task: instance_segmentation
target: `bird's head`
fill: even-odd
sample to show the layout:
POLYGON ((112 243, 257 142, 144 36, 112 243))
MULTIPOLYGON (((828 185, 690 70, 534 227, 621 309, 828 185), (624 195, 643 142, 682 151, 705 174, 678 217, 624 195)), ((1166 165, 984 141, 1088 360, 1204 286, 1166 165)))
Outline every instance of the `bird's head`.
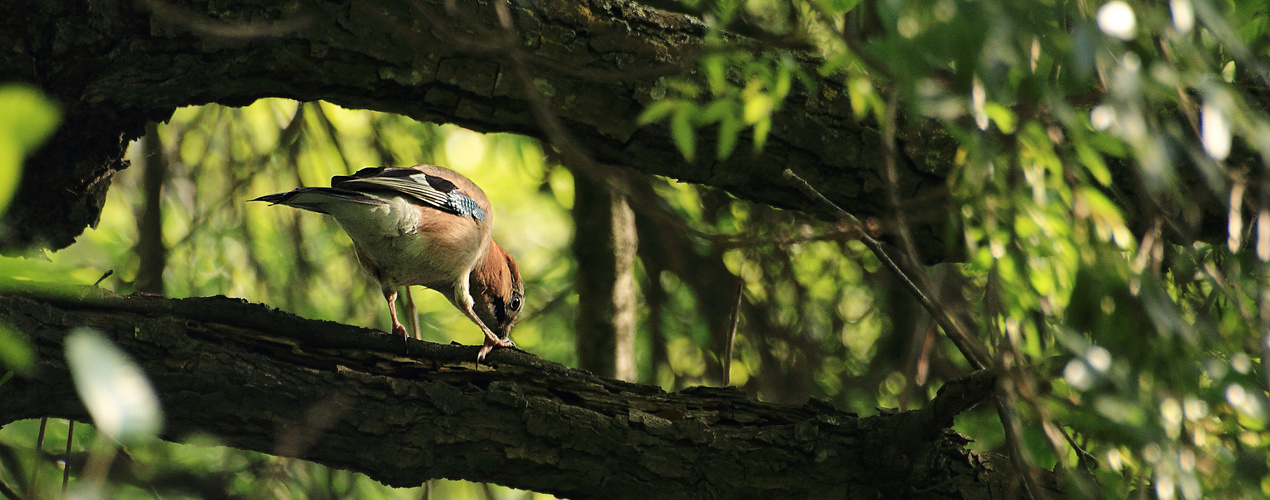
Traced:
POLYGON ((507 338, 512 328, 517 321, 524 306, 524 291, 519 272, 514 259, 495 243, 492 242, 484 260, 473 269, 470 279, 475 311, 483 323, 500 338, 507 338))

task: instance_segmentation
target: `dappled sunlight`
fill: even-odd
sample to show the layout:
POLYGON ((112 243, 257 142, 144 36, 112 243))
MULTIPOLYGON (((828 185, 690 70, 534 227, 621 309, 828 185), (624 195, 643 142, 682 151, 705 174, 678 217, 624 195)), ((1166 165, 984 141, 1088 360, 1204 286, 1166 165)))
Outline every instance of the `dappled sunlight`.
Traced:
MULTIPOLYGON (((437 164, 460 171, 489 195, 493 238, 516 259, 526 295, 512 338, 521 350, 545 360, 674 391, 700 386, 734 386, 747 397, 841 417, 845 411, 883 421, 897 410, 941 411, 931 402, 967 379, 990 373, 978 398, 938 422, 967 436, 971 448, 1019 473, 1010 487, 1040 496, 1056 487, 1069 497, 1252 498, 1270 495, 1270 359, 1270 149, 1264 5, 1239 3, 1006 1, 756 2, 671 2, 656 15, 683 20, 691 33, 649 17, 643 29, 659 32, 655 67, 639 67, 616 35, 604 42, 590 33, 518 31, 539 13, 522 4, 497 2, 497 21, 511 41, 445 57, 435 79, 410 68, 384 69, 372 83, 375 95, 332 97, 312 89, 251 94, 315 96, 467 125, 427 123, 396 114, 278 98, 181 108, 128 149, 129 168, 115 173, 98 223, 60 252, 0 258, 0 276, 22 283, 51 282, 178 298, 227 295, 308 317, 391 332, 378 280, 362 270, 352 239, 332 217, 246 201, 302 187, 321 186, 366 167, 437 164), (466 71, 488 73, 489 81, 466 81, 466 71), (516 130, 537 137, 475 130, 516 130)), ((165 461, 210 471, 225 492, 256 497, 418 498, 423 489, 388 489, 364 476, 309 463, 220 448, 216 437, 176 436, 209 448, 141 441, 131 459, 156 475, 179 470, 165 461)), ((157 433, 158 404, 127 357, 82 336, 69 342, 80 388, 99 428, 48 427, 50 439, 78 436, 84 456, 139 421, 140 436, 157 433)), ((415 286, 411 309, 423 341, 478 345, 483 332, 440 293, 415 286)), ((11 159, 27 154, 21 126, 0 127, 0 212, 18 185, 11 159)), ((513 498, 521 493, 487 485, 436 481, 430 496, 513 498)), ((0 361, 35 358, 20 336, 0 324, 0 361)), ((0 445, 24 439, 33 422, 0 429, 0 445)), ((586 12, 629 24, 631 12, 586 12)), ((572 405, 567 397, 545 390, 553 404, 572 405)), ((146 492, 121 484, 120 495, 146 492)))

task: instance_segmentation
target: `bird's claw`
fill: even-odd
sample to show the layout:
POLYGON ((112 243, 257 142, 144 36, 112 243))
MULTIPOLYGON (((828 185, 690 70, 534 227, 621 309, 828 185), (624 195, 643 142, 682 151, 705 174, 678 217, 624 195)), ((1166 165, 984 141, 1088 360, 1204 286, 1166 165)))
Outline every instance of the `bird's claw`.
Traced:
POLYGON ((479 365, 485 358, 488 353, 491 352, 494 346, 490 344, 484 344, 478 353, 476 360, 476 364, 479 365))
POLYGON ((403 338, 408 340, 409 336, 408 332, 404 326, 398 323, 394 323, 392 329, 392 333, 397 334, 402 336, 403 338))
POLYGON ((512 348, 516 347, 516 344, 509 338, 487 337, 486 341, 478 352, 476 363, 479 365, 485 358, 495 347, 512 348))

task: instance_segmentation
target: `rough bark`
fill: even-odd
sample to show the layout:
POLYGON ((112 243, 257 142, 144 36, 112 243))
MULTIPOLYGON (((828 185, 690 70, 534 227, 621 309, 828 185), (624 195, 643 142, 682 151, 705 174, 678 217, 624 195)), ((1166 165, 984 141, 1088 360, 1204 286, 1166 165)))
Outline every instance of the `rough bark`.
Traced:
MULTIPOLYGON (((140 136, 147 121, 164 120, 178 106, 211 103, 242 105, 267 96, 330 101, 344 106, 394 112, 422 120, 455 123, 481 131, 507 131, 545 138, 561 132, 598 162, 723 188, 738 196, 824 216, 828 213, 781 179, 783 169, 792 168, 836 202, 863 218, 885 214, 878 173, 882 149, 877 131, 853 121, 844 86, 836 77, 819 79, 815 93, 795 92, 776 116, 765 150, 753 154, 746 135, 729 161, 684 162, 663 124, 636 127, 636 118, 645 105, 666 94, 666 77, 693 70, 706 28, 698 19, 621 0, 511 2, 504 27, 494 2, 448 2, 444 0, 262 3, 246 0, 168 4, 157 0, 92 2, 12 0, 0 4, 0 79, 35 83, 63 105, 64 126, 28 164, 18 195, 4 222, 11 231, 0 238, 0 247, 10 250, 34 243, 60 249, 96 221, 112 174, 127 165, 121 157, 127 142, 140 136)), ((904 134, 901 191, 906 198, 922 199, 919 235, 941 240, 947 212, 935 208, 956 145, 930 128, 904 134)), ((703 130, 699 151, 714 151, 711 132, 703 130)), ((932 243, 930 257, 939 258, 944 247, 932 243)))
POLYGON ((415 486, 430 478, 452 478, 495 483, 573 498, 870 498, 902 496, 966 498, 1009 498, 1014 480, 1007 462, 997 458, 990 467, 980 456, 964 449, 965 438, 945 429, 955 416, 991 392, 993 377, 981 375, 950 388, 925 410, 860 418, 814 401, 798 408, 751 401, 735 390, 696 388, 674 393, 591 375, 512 350, 495 350, 487 365, 473 366, 477 346, 448 346, 398 338, 375 331, 300 318, 262 306, 224 297, 176 300, 148 297, 114 297, 95 291, 75 295, 0 292, 0 320, 26 335, 38 350, 38 375, 0 384, 0 423, 45 416, 86 420, 61 354, 61 341, 69 327, 95 327, 132 355, 157 388, 167 419, 164 439, 178 439, 196 430, 219 436, 229 446, 300 458, 359 472, 392 486, 415 486))

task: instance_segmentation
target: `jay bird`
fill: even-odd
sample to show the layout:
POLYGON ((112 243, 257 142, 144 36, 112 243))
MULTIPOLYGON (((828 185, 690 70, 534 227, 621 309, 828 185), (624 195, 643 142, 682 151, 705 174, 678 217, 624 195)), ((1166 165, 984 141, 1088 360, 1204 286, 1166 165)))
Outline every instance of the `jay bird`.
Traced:
POLYGON ((421 165, 408 168, 371 167, 362 169, 350 176, 334 176, 329 187, 305 187, 252 199, 332 215, 350 237, 361 265, 381 286, 392 320, 392 331, 406 337, 406 329, 397 319, 395 305, 399 286, 421 285, 439 292, 476 324, 485 334, 484 344, 477 357, 478 363, 495 347, 514 347, 508 336, 523 307, 523 287, 515 261, 491 238, 492 214, 490 203, 483 191, 464 175, 440 166, 421 165))

